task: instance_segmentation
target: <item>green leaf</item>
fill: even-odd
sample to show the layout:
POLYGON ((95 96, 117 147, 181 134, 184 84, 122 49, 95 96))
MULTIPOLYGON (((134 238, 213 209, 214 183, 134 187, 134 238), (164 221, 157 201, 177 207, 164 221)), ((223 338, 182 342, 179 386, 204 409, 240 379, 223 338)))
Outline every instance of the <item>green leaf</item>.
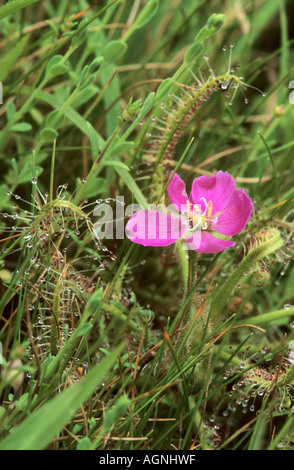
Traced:
POLYGON ((152 18, 155 14, 158 8, 158 0, 150 0, 141 11, 135 21, 132 25, 128 30, 123 38, 125 40, 131 36, 135 30, 136 30, 146 25, 152 18))
POLYGON ((113 40, 108 43, 105 48, 103 52, 103 54, 105 61, 113 63, 117 62, 126 52, 127 48, 127 44, 123 41, 121 40, 113 40))
POLYGON ((28 162, 25 166, 20 172, 17 177, 17 180, 18 184, 29 182, 32 178, 33 176, 40 175, 43 171, 42 167, 38 166, 34 166, 34 168, 32 167, 30 162, 28 162))
POLYGON ((94 74, 95 74, 98 72, 102 65, 104 61, 104 57, 102 56, 97 56, 89 65, 89 73, 94 74))
POLYGON ((224 23, 226 18, 224 14, 219 14, 213 13, 209 18, 206 25, 199 31, 195 38, 195 42, 202 42, 212 36, 222 27, 224 23))
POLYGON ((31 124, 24 122, 19 122, 21 123, 17 123, 11 127, 11 130, 17 132, 26 132, 32 129, 32 128, 31 124))
POLYGON ((184 57, 184 62, 185 64, 189 64, 196 60, 203 51, 204 50, 204 46, 203 43, 199 42, 196 42, 190 46, 187 51, 184 57))
POLYGON ((55 129, 51 128, 46 128, 41 131, 41 137, 44 142, 51 143, 58 137, 58 133, 55 129))
POLYGON ((50 128, 55 130, 56 129, 60 127, 64 124, 65 118, 64 114, 60 115, 59 114, 59 110, 57 109, 48 114, 48 115, 46 118, 45 124, 45 128, 50 128))
POLYGON ((8 188, 9 187, 5 184, 2 184, 0 187, 0 206, 1 208, 5 207, 10 206, 9 201, 10 196, 7 194, 8 188))
POLYGON ((155 94, 154 92, 150 92, 146 98, 142 106, 141 111, 139 115, 140 116, 142 115, 142 111, 143 111, 151 109, 155 101, 155 94))
POLYGON ((81 328, 79 330, 77 334, 77 337, 83 336, 87 334, 91 329, 92 328, 92 324, 88 323, 84 323, 86 324, 83 324, 81 328))
POLYGON ((46 67, 46 74, 48 78, 51 78, 55 76, 61 75, 67 72, 67 70, 68 70, 66 65, 60 63, 64 56, 60 55, 54 55, 49 61, 46 67))
POLYGON ((127 142, 122 142, 117 144, 113 146, 112 150, 111 150, 109 155, 118 157, 124 153, 126 153, 130 151, 134 146, 135 145, 134 142, 130 142, 126 141, 127 142))
MULTIPOLYGON (((89 128, 86 119, 83 118, 80 113, 71 107, 67 107, 65 111, 65 116, 79 129, 86 135, 89 135, 89 128)), ((60 99, 55 96, 57 95, 51 95, 42 91, 38 92, 38 98, 43 101, 47 103, 53 107, 59 109, 62 107, 63 103, 60 99)), ((103 148, 105 144, 104 140, 96 130, 99 143, 99 149, 103 148)))
MULTIPOLYGON (((164 80, 163 81, 159 86, 156 92, 156 100, 161 100, 169 91, 173 84, 173 80, 170 78, 168 78, 164 80)), ((144 107, 146 106, 146 102, 145 101, 144 107)))
POLYGON ((4 416, 7 411, 4 407, 0 406, 0 419, 4 416))
POLYGON ((107 409, 105 413, 105 415, 103 425, 104 431, 107 432, 113 427, 116 421, 114 411, 113 409, 107 409))
POLYGON ((88 315, 92 315, 97 311, 95 310, 99 307, 103 293, 103 289, 101 286, 99 289, 95 290, 93 294, 89 300, 87 304, 87 310, 91 313, 88 315))
POLYGON ((1 7, 0 10, 0 20, 5 17, 31 4, 35 3, 40 0, 12 0, 7 4, 1 7))
MULTIPOLYGON (((107 190, 107 183, 105 179, 103 178, 98 177, 92 179, 87 186, 83 194, 85 198, 90 198, 95 197, 104 192, 107 190)), ((79 179, 78 184, 79 185, 83 184, 79 179)))
POLYGON ((210 29, 214 29, 216 33, 223 25, 225 21, 226 17, 224 14, 213 13, 209 18, 207 21, 207 24, 210 29))
POLYGON ((77 450, 81 451, 82 450, 90 450, 91 446, 91 440, 87 437, 83 437, 79 442, 77 446, 77 450))
POLYGON ((56 37, 57 37, 59 32, 58 33, 58 29, 56 25, 51 21, 47 19, 47 23, 53 32, 56 37))
POLYGON ((117 172, 131 192, 133 193, 136 200, 143 208, 147 208, 147 202, 145 197, 136 183, 131 174, 124 169, 119 166, 115 166, 115 168, 117 172))
MULTIPOLYGON (((18 59, 21 55, 26 45, 30 35, 26 35, 17 41, 15 46, 10 48, 8 52, 1 59, 0 77, 0 81, 3 81, 9 74, 11 67, 17 63, 18 59)), ((1 8, 0 11, 1 13, 1 8)))
POLYGON ((85 25, 86 25, 88 21, 85 17, 82 21, 80 21, 78 26, 77 31, 74 32, 74 36, 72 40, 72 47, 75 48, 79 47, 82 43, 86 40, 88 33, 87 29, 85 29, 85 25), (75 33, 78 32, 78 34, 75 33))
POLYGON ((206 25, 201 28, 199 32, 196 36, 194 42, 202 42, 214 35, 223 25, 225 21, 226 17, 226 16, 221 13, 213 13, 208 19, 206 25))
POLYGON ((45 449, 66 424, 73 419, 74 415, 94 391, 97 386, 101 384, 106 374, 114 365, 122 348, 122 345, 106 357, 84 377, 78 382, 41 406, 38 410, 29 416, 0 443, 0 450, 41 450, 45 449))
POLYGON ((63 64, 55 64, 50 70, 50 75, 53 77, 60 75, 61 75, 65 74, 68 70, 67 66, 63 64))
POLYGON ((120 168, 126 171, 130 171, 128 166, 122 162, 117 160, 105 160, 100 163, 101 168, 103 166, 112 166, 118 168, 120 168))
POLYGON ((15 106, 13 101, 8 101, 6 105, 6 110, 7 118, 8 122, 12 122, 14 118, 15 114, 15 106))
POLYGON ((143 9, 138 16, 138 17, 135 22, 135 24, 136 28, 140 28, 147 24, 155 14, 158 8, 158 0, 150 0, 149 2, 143 9))
POLYGON ((52 356, 48 356, 50 357, 46 358, 42 364, 42 377, 43 379, 47 377, 47 374, 48 368, 50 364, 54 359, 54 357, 52 356))
POLYGON ((86 123, 88 130, 88 135, 90 140, 91 148, 92 155, 93 161, 96 161, 98 157, 99 153, 99 140, 97 131, 94 129, 91 123, 87 121, 86 123))
POLYGON ((121 104, 119 100, 118 100, 121 94, 121 86, 120 79, 116 73, 116 65, 112 63, 108 63, 103 67, 102 67, 100 75, 102 87, 105 87, 105 93, 103 99, 105 108, 107 109, 110 108, 106 114, 107 135, 111 135, 113 133, 117 125, 118 116, 121 116, 121 104), (111 76, 113 80, 109 81, 111 76))
POLYGON ((93 98, 97 96, 99 92, 100 91, 98 87, 94 85, 90 85, 79 92, 77 96, 72 100, 72 107, 77 108, 82 105, 88 102, 93 98))
POLYGON ((123 417, 127 410, 129 405, 130 405, 130 400, 126 394, 124 394, 119 398, 113 408, 116 420, 117 420, 123 417))

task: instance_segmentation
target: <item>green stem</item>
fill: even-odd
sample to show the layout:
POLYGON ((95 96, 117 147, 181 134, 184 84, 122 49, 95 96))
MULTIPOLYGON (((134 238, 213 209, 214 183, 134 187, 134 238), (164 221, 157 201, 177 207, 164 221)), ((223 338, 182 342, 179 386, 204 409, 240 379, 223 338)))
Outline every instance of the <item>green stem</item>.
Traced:
MULTIPOLYGON (((271 312, 248 318, 246 318, 246 323, 249 324, 254 325, 258 325, 267 324, 274 321, 278 321, 284 318, 294 315, 294 307, 288 308, 290 309, 285 308, 271 312)), ((240 322, 237 322, 236 325, 239 325, 244 323, 244 321, 240 322)))
POLYGON ((277 230, 273 230, 273 236, 266 241, 259 244, 257 247, 252 249, 226 281, 219 290, 213 300, 211 306, 211 321, 217 325, 221 320, 222 313, 233 290, 246 271, 250 271, 256 264, 259 261, 280 248, 283 244, 283 240, 277 230))
POLYGON ((52 306, 54 314, 51 318, 51 323, 50 342, 51 354, 52 356, 56 356, 58 352, 58 348, 57 346, 59 339, 59 330, 60 308, 60 296, 62 288, 63 280, 63 276, 61 276, 57 283, 56 289, 54 293, 53 301, 52 306))
POLYGON ((113 143, 116 137, 119 133, 120 131, 123 127, 125 123, 121 118, 116 128, 111 136, 107 142, 104 148, 101 153, 97 159, 93 164, 91 169, 87 177, 87 179, 85 183, 81 184, 74 199, 74 203, 77 204, 83 199, 83 195, 89 183, 95 175, 96 171, 97 171, 100 164, 107 154, 113 143))
MULTIPOLYGON (((174 119, 169 125, 166 131, 165 136, 164 142, 161 146, 157 154, 154 171, 156 171, 163 158, 168 147, 175 134, 179 129, 187 115, 189 114, 200 96, 208 93, 219 83, 229 83, 232 81, 238 85, 244 85, 242 79, 232 74, 227 73, 216 77, 213 77, 207 82, 202 86, 200 90, 194 92, 192 96, 188 99, 184 106, 180 106, 177 112, 177 119, 174 119)), ((187 66, 183 64, 174 75, 173 78, 173 82, 175 82, 183 72, 187 66)))
POLYGON ((52 206, 53 196, 53 192, 54 174, 55 161, 56 147, 56 140, 54 140, 53 146, 52 157, 51 166, 50 181, 50 185, 49 196, 50 206, 52 206))

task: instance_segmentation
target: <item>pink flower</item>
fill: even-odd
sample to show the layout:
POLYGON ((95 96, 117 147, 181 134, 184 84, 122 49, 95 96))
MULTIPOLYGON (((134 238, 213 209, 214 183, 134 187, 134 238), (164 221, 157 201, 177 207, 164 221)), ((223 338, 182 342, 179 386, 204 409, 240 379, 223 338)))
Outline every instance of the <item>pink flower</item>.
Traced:
POLYGON ((168 186, 167 191, 172 204, 172 210, 156 210, 152 209, 140 210, 133 215, 128 222, 126 228, 129 232, 128 238, 134 242, 146 246, 167 246, 181 239, 185 241, 185 248, 205 253, 217 253, 235 245, 234 241, 225 238, 231 237, 241 232, 245 227, 251 215, 253 207, 253 202, 243 189, 236 189, 235 179, 228 172, 218 171, 213 177, 203 176, 194 179, 190 196, 188 198, 185 182, 175 173, 168 186), (217 233, 226 237, 218 238, 217 233))

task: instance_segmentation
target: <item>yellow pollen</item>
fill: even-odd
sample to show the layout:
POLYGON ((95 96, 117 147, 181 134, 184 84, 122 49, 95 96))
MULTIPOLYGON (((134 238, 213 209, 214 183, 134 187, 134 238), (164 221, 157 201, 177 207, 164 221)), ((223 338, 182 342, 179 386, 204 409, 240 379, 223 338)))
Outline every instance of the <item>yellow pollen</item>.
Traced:
POLYGON ((186 201, 186 202, 188 210, 188 218, 193 218, 192 209, 191 204, 189 200, 186 201))
POLYGON ((213 204, 211 200, 210 200, 207 205, 207 217, 210 218, 212 213, 213 208, 213 204))

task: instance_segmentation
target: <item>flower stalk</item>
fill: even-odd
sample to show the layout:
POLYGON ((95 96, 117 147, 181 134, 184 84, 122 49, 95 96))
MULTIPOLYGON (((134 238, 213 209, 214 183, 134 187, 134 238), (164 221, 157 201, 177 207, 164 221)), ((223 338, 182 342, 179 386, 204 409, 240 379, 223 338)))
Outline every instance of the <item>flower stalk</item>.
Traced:
POLYGON ((211 320, 216 325, 220 323, 222 318, 222 313, 233 290, 244 274, 244 272, 248 272, 254 268, 259 261, 281 248, 283 244, 283 240, 278 230, 274 229, 270 231, 270 237, 251 250, 243 259, 237 268, 233 272, 217 293, 214 298, 211 305, 211 320))
POLYGON ((119 121, 116 128, 111 136, 107 142, 104 148, 99 156, 96 161, 95 160, 85 182, 82 184, 80 186, 75 197, 74 202, 78 204, 83 198, 83 193, 84 195, 85 190, 89 183, 95 175, 98 169, 100 164, 105 157, 107 153, 111 147, 120 131, 123 127, 125 123, 124 119, 119 119, 119 121))

